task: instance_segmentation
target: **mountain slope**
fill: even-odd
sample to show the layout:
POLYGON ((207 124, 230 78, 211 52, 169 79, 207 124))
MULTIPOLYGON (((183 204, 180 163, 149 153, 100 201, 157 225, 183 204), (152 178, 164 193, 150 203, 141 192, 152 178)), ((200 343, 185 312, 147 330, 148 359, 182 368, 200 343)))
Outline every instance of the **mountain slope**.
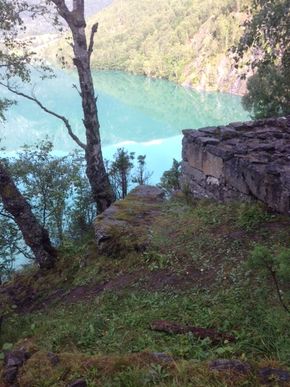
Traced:
MULTIPOLYGON (((141 2, 137 0, 114 0, 111 4, 89 18, 88 27, 97 21, 99 24, 98 33, 95 38, 95 47, 92 57, 92 65, 93 69, 120 70, 155 77, 165 78, 175 82, 202 90, 216 90, 241 94, 245 92, 246 82, 239 79, 239 70, 235 69, 229 50, 238 40, 242 32, 241 25, 245 19, 245 14, 240 6, 240 0, 204 0, 201 6, 200 0, 161 0, 157 2, 153 0, 145 0, 141 2)), ((54 42, 43 49, 44 55, 51 60, 55 55, 57 50, 61 49, 60 57, 69 57, 71 53, 70 40, 67 36, 58 42, 54 42)), ((250 0, 247 0, 242 3, 244 7, 250 0)))

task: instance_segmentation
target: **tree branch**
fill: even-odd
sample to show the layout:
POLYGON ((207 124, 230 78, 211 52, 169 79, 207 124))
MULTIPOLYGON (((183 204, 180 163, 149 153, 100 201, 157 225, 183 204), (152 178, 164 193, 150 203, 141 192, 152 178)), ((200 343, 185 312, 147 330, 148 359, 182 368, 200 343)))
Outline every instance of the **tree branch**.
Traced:
POLYGON ((0 212, 0 216, 2 216, 9 219, 14 221, 14 218, 12 216, 1 211, 0 212))
POLYGON ((78 146, 85 150, 86 149, 86 145, 73 133, 71 126, 67 118, 52 111, 43 105, 35 96, 31 96, 22 92, 16 90, 11 88, 9 85, 2 82, 0 82, 0 86, 1 85, 6 88, 12 93, 25 98, 37 104, 42 110, 51 115, 57 118, 62 121, 67 129, 68 133, 72 139, 76 142, 78 146))
POLYGON ((282 296, 281 295, 281 291, 279 286, 277 277, 275 272, 271 267, 271 270, 268 266, 268 268, 272 277, 273 281, 275 285, 276 290, 280 304, 282 305, 286 312, 290 313, 290 310, 287 306, 283 300, 282 296))
POLYGON ((71 12, 66 5, 65 1, 63 0, 51 0, 55 5, 57 8, 60 15, 67 21, 71 16, 71 12))
POLYGON ((89 45, 88 52, 89 58, 90 58, 93 51, 94 41, 94 36, 96 33, 98 29, 98 23, 95 23, 92 27, 91 32, 89 45))
POLYGON ((73 84, 73 88, 76 89, 77 92, 82 99, 82 94, 80 90, 79 89, 76 84, 73 84))

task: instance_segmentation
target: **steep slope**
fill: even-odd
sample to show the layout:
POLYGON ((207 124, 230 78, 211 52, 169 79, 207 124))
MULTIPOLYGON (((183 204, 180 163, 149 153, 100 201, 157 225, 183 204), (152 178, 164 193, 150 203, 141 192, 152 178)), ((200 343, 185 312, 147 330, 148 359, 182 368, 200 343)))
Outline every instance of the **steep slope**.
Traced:
MULTIPOLYGON (((200 89, 227 91, 235 93, 244 93, 245 82, 238 81, 238 72, 234 69, 228 50, 237 40, 241 34, 240 26, 245 17, 240 7, 238 0, 204 0, 201 5, 200 0, 161 0, 157 2, 153 0, 145 0, 141 2, 137 0, 115 0, 112 4, 90 19, 90 24, 99 21, 99 30, 96 37, 95 48, 92 59, 92 64, 95 69, 116 69, 156 77, 161 77, 200 89)), ((58 46, 63 48, 66 57, 70 49, 63 39, 58 46)), ((49 51, 56 49, 52 46, 45 55, 49 56, 49 51)))

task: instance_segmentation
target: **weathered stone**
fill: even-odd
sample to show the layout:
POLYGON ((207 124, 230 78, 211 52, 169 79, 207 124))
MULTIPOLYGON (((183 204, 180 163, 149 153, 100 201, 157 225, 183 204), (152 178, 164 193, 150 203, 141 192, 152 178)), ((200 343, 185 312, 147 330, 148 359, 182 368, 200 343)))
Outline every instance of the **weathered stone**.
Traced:
POLYGON ((18 373, 18 367, 16 366, 8 366, 10 367, 5 367, 3 374, 3 378, 6 384, 12 384, 16 381, 18 373))
POLYGON ((95 223, 95 235, 98 249, 102 254, 110 256, 119 257, 131 251, 145 251, 147 244, 147 239, 149 240, 150 236, 149 230, 154 218, 160 209, 160 205, 164 199, 164 192, 156 187, 143 185, 136 188, 123 200, 118 201, 96 218, 95 223))
POLYGON ((200 170, 193 167, 188 163, 186 162, 182 162, 181 167, 182 174, 189 176, 200 184, 202 185, 205 183, 206 177, 203 172, 200 171, 200 170))
POLYGON ((81 378, 83 379, 79 379, 71 383, 70 383, 68 387, 87 387, 87 381, 86 383, 85 379, 81 378))
POLYGON ((220 142, 217 138, 211 137, 198 137, 196 141, 196 143, 203 145, 207 145, 208 144, 213 145, 213 144, 215 145, 219 143, 220 142))
POLYGON ((219 133, 219 129, 216 127, 206 127, 198 129, 198 132, 205 132, 203 133, 214 135, 212 134, 217 134, 219 133))
POLYGON ((218 128, 221 130, 219 132, 220 138, 223 140, 231 139, 237 137, 239 135, 237 131, 233 128, 231 127, 227 127, 223 126, 218 128))
POLYGON ((16 350, 5 353, 4 364, 3 378, 6 383, 10 385, 17 386, 18 384, 16 380, 17 378, 19 368, 28 360, 30 356, 31 356, 29 352, 24 349, 18 349, 20 350, 16 350))
POLYGON ((48 357, 50 361, 52 366, 55 367, 58 363, 59 365, 60 360, 58 356, 55 354, 51 352, 49 352, 47 353, 47 357, 48 357))
POLYGON ((223 147, 215 146, 211 145, 207 145, 206 148, 207 151, 212 154, 223 159, 224 161, 227 160, 231 159, 234 155, 234 151, 227 146, 223 147))
POLYGON ((222 158, 215 156, 208 152, 204 152, 202 171, 208 176, 212 176, 218 178, 220 178, 223 174, 223 162, 222 158))
POLYGON ((170 334, 181 334, 192 333, 193 335, 202 339, 206 338, 210 338, 213 343, 217 343, 222 342, 226 340, 233 342, 236 340, 234 336, 228 333, 222 333, 214 329, 210 328, 206 328, 187 325, 182 324, 175 322, 164 320, 155 320, 150 323, 150 329, 160 332, 164 332, 170 334))
POLYGON ((206 180, 206 183, 213 186, 219 186, 220 184, 219 178, 218 180, 217 178, 210 176, 208 176, 206 180))
POLYGON ((274 382, 290 382, 290 373, 287 371, 280 369, 276 368, 264 367, 259 370, 259 376, 261 384, 271 384, 274 382))
POLYGON ((264 202, 272 209, 283 213, 290 214, 290 189, 289 185, 290 165, 290 117, 279 119, 275 118, 242 123, 238 122, 216 128, 206 128, 199 131, 206 136, 190 139, 191 132, 186 132, 183 139, 183 161, 187 163, 182 170, 182 181, 186 183, 194 196, 214 198, 221 201, 241 199, 247 200, 257 199, 264 202))
POLYGON ((209 362, 209 368, 212 370, 222 372, 227 371, 231 371, 243 374, 247 374, 251 371, 251 367, 248 363, 233 359, 218 359, 213 361, 209 362))
POLYGON ((242 122, 233 122, 228 125, 228 126, 238 130, 240 129, 244 129, 246 126, 246 124, 242 122))
POLYGON ((13 367, 21 367, 24 363, 30 356, 30 355, 27 351, 23 350, 14 350, 16 351, 11 351, 7 353, 6 353, 5 357, 4 362, 6 368, 13 367))
POLYGON ((226 161, 224 165, 224 169, 225 183, 241 192, 245 194, 250 194, 249 188, 245 180, 243 173, 243 165, 241 164, 241 160, 238 158, 233 158, 233 159, 226 161))

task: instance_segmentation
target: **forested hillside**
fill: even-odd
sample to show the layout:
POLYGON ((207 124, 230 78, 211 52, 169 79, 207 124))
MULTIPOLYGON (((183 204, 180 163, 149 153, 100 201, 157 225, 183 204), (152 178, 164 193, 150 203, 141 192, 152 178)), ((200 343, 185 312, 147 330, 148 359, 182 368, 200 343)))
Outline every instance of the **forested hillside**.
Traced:
MULTIPOLYGON (((202 2, 198 0, 145 0, 141 2, 137 0, 115 0, 112 4, 91 18, 90 23, 99 21, 99 28, 92 60, 93 67, 97 69, 116 69, 139 73, 154 77, 163 77, 173 81, 203 89, 213 89, 237 93, 242 92, 244 85, 237 78, 237 72, 234 68, 229 58, 228 49, 237 41, 241 34, 241 25, 245 16, 239 0, 206 0, 202 2)), ((69 49, 64 40, 61 42, 65 55, 69 49)), ((243 7, 248 3, 243 1, 243 7)))

